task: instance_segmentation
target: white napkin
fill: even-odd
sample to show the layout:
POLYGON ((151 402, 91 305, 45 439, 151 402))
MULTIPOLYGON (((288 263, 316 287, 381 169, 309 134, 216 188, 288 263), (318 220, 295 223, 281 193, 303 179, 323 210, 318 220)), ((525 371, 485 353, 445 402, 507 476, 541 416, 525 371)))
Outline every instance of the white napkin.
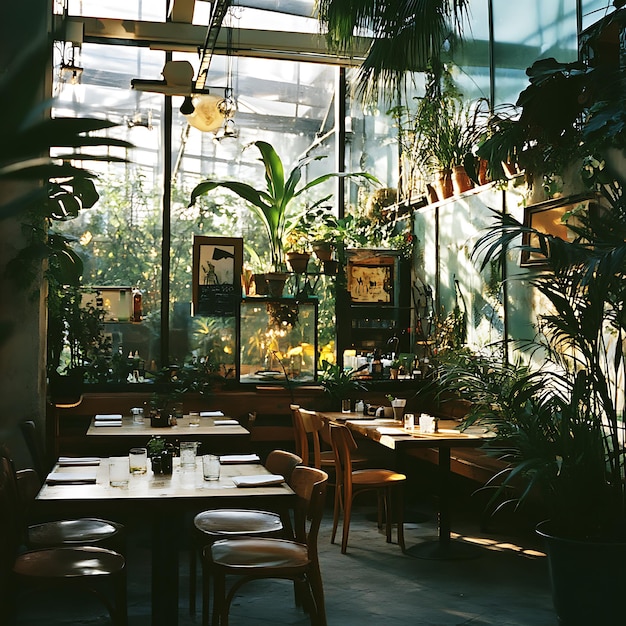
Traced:
POLYGON ((96 476, 97 468, 90 468, 77 472, 64 472, 54 471, 50 473, 46 479, 46 483, 50 485, 67 484, 96 484, 96 476))
POLYGON ((223 417, 224 413, 223 412, 219 410, 214 410, 216 411, 201 411, 200 414, 201 417, 223 417))
POLYGON ((95 415, 95 422, 102 421, 121 421, 122 419, 122 415, 120 414, 99 414, 95 415))
POLYGON ((220 455, 220 464, 231 464, 254 463, 260 463, 260 457, 254 453, 249 454, 242 454, 220 455))
POLYGON ((225 419, 223 420, 215 420, 214 423, 215 426, 236 425, 240 424, 237 420, 231 419, 225 419))
POLYGON ((96 466, 100 464, 100 457, 60 457, 58 461, 58 466, 96 466))
POLYGON ((283 476, 272 474, 263 474, 259 475, 238 476, 232 478, 234 483, 237 487, 254 487, 278 485, 282 484, 285 480, 283 476))
POLYGON ((95 421, 94 424, 95 427, 112 427, 116 426, 121 427, 122 423, 121 419, 119 420, 105 420, 95 421))

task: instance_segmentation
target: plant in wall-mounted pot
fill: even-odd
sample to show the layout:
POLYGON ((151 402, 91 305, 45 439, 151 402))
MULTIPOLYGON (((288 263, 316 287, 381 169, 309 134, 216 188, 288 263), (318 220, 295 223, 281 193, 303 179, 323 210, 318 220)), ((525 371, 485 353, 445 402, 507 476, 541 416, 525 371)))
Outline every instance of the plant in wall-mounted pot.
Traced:
MULTIPOLYGON (((190 206, 194 204, 199 196, 210 192, 219 187, 229 190, 241 197, 253 213, 262 223, 268 237, 270 256, 270 270, 279 274, 285 271, 284 243, 289 230, 289 219, 292 202, 314 187, 334 177, 345 178, 356 178, 378 183, 375 177, 365 172, 347 173, 330 173, 319 176, 310 181, 299 186, 305 168, 313 162, 325 158, 324 156, 307 156, 298 160, 286 177, 282 161, 272 145, 264 141, 257 141, 252 144, 259 150, 265 173, 265 188, 258 189, 245 182, 222 180, 207 180, 200 183, 192 190, 190 206)), ((329 199, 325 197, 310 205, 309 210, 313 209, 329 199)))

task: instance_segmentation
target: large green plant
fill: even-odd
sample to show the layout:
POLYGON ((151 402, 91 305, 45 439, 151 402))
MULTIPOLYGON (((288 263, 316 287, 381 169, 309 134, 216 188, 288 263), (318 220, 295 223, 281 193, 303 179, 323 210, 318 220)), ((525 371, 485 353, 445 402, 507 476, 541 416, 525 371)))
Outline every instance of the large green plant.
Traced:
POLYGON ((504 487, 521 480, 524 487, 519 501, 523 503, 531 493, 541 492, 550 506, 552 519, 580 535, 603 537, 626 533, 626 452, 623 439, 624 426, 626 329, 626 202, 621 185, 614 180, 608 185, 598 185, 604 199, 579 208, 567 223, 569 239, 563 239, 529 228, 507 215, 501 215, 492 229, 479 240, 477 249, 485 254, 485 263, 494 258, 502 259, 512 246, 542 257, 543 265, 531 274, 530 282, 547 304, 538 318, 537 337, 524 347, 537 350, 543 365, 528 372, 513 388, 524 393, 518 400, 514 411, 491 415, 490 421, 498 434, 498 447, 513 463, 502 477, 504 487), (522 234, 531 235, 531 243, 519 243, 522 234))
MULTIPOLYGON (((325 158, 324 156, 311 156, 301 158, 290 171, 286 178, 283 163, 273 146, 263 141, 257 141, 252 144, 259 150, 265 171, 265 189, 258 189, 244 182, 225 180, 209 180, 201 182, 192 190, 190 206, 194 204, 198 197, 220 187, 230 190, 246 201, 247 205, 263 224, 269 240, 271 266, 274 271, 284 270, 284 258, 283 249, 289 208, 294 200, 312 188, 334 177, 357 177, 377 183, 376 177, 364 172, 352 173, 331 173, 320 176, 299 187, 304 168, 313 161, 325 158)), ((309 210, 313 209, 328 200, 328 195, 309 206, 309 210)))
POLYGON ((433 61, 439 63, 446 42, 450 43, 463 34, 462 20, 467 14, 470 4, 469 0, 425 0, 417 3, 411 0, 402 0, 398 2, 373 2, 369 0, 318 0, 320 22, 327 30, 327 39, 332 49, 349 50, 360 33, 371 33, 371 43, 365 59, 359 69, 357 80, 358 92, 365 101, 375 102, 379 95, 390 101, 396 97, 407 72, 426 71, 433 61))

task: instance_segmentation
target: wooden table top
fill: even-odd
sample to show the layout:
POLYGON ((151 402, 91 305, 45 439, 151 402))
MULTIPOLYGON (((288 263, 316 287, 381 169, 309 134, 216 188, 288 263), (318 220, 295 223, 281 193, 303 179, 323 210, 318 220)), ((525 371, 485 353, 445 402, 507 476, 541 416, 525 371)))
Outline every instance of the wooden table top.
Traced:
POLYGON ((171 475, 155 474, 149 469, 144 475, 130 475, 128 487, 112 487, 109 483, 109 458, 101 458, 98 466, 81 466, 55 467, 52 471, 66 474, 85 475, 93 471, 96 477, 96 484, 44 484, 37 496, 38 501, 54 502, 71 501, 123 501, 186 500, 216 497, 241 498, 247 496, 290 496, 294 493, 285 483, 275 486, 237 487, 232 480, 235 476, 269 475, 268 471, 261 463, 229 464, 222 464, 219 481, 205 481, 202 474, 201 457, 197 457, 195 470, 181 469, 179 457, 174 457, 173 462, 173 471, 171 475))
POLYGON ((421 433, 418 425, 412 430, 405 430, 402 423, 393 419, 366 417, 360 413, 320 412, 320 414, 334 421, 345 423, 351 430, 380 443, 388 448, 395 449, 415 447, 480 447, 484 442, 484 437, 481 429, 474 429, 470 432, 462 432, 456 429, 458 422, 451 420, 440 420, 438 433, 421 433))
POLYGON ((189 426, 189 415, 179 419, 176 426, 160 427, 151 427, 149 416, 145 418, 143 424, 134 424, 132 416, 123 416, 121 426, 95 426, 95 418, 93 418, 87 431, 87 436, 142 436, 148 438, 158 435, 166 437, 176 437, 198 435, 213 435, 228 436, 239 435, 243 436, 251 434, 248 430, 239 424, 234 425, 215 425, 216 420, 227 420, 229 417, 201 417, 199 426, 189 426))

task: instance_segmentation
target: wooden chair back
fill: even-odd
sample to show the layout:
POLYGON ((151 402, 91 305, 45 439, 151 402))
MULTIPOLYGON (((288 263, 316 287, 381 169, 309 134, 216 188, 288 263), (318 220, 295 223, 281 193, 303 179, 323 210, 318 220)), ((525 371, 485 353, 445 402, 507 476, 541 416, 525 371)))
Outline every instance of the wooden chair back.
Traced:
POLYGON ((336 480, 337 484, 343 484, 346 491, 348 491, 352 481, 352 455, 359 448, 349 428, 343 424, 338 424, 331 421, 328 425, 330 431, 330 435, 335 458, 335 466, 336 480))
POLYGON ((322 432, 324 428, 324 421, 316 412, 292 405, 292 413, 297 453, 303 458, 303 464, 321 469, 321 452, 322 432))
POLYGON ((287 483, 290 484, 293 471, 297 466, 302 464, 303 460, 300 456, 287 451, 279 450, 273 450, 268 456, 265 463, 266 469, 274 474, 282 475, 287 483))

